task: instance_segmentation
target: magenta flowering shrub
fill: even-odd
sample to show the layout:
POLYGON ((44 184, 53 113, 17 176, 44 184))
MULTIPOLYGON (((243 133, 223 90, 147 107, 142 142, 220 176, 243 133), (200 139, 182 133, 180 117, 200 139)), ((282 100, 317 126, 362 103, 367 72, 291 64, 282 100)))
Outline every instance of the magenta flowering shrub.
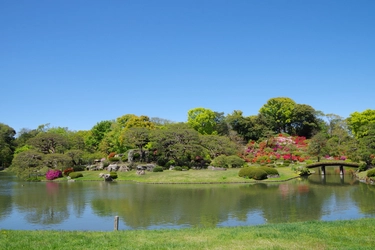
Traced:
POLYGON ((53 180, 57 178, 62 177, 62 172, 59 170, 48 170, 46 174, 46 179, 49 180, 53 180))
POLYGON ((292 136, 281 134, 279 134, 267 140, 258 143, 254 141, 250 141, 247 145, 247 147, 242 157, 244 158, 246 162, 265 164, 271 164, 277 160, 292 161, 296 161, 303 162, 309 158, 307 151, 308 145, 305 137, 297 136, 292 136))

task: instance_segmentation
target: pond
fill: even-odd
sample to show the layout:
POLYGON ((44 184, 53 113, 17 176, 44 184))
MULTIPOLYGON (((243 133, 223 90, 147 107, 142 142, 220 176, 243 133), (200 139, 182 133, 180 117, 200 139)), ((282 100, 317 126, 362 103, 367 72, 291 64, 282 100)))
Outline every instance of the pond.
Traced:
POLYGON ((109 183, 101 181, 81 182, 42 182, 36 183, 19 181, 13 176, 0 172, 0 228, 5 229, 30 230, 76 230, 111 231, 114 227, 114 217, 119 215, 119 230, 203 227, 223 227, 255 225, 270 223, 295 222, 299 221, 357 219, 367 217, 375 217, 375 187, 358 182, 349 175, 342 176, 335 174, 328 174, 324 177, 317 174, 281 183, 233 184, 142 184, 121 181, 109 183))

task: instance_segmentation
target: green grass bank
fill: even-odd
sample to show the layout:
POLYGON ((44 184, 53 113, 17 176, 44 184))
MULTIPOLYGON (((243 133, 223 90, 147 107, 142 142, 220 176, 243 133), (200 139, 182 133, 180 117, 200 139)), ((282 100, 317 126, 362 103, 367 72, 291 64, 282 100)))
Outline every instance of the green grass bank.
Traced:
MULTIPOLYGON (((225 171, 217 171, 205 169, 201 170, 178 171, 168 170, 161 172, 148 172, 147 170, 145 175, 137 175, 136 171, 122 172, 117 172, 118 176, 117 181, 133 181, 143 183, 253 183, 257 181, 250 179, 246 179, 238 176, 239 169, 233 168, 235 169, 228 169, 225 171)), ((281 167, 277 169, 280 175, 278 178, 273 178, 262 180, 262 182, 285 181, 298 177, 299 175, 293 171, 290 167, 281 167)), ((77 181, 99 181, 104 179, 99 178, 99 173, 107 173, 107 171, 82 171, 83 176, 74 180, 77 181)), ((65 177, 54 180, 57 181, 63 181, 67 179, 65 177)))
POLYGON ((219 228, 198 228, 174 230, 138 230, 103 232, 81 231, 31 231, 9 230, 0 230, 0 245, 2 250, 15 249, 71 249, 133 249, 208 249, 212 250, 217 249, 313 249, 321 250, 328 249, 375 249, 375 238, 373 234, 375 230, 375 218, 356 220, 324 222, 319 221, 262 225, 258 226, 219 228))

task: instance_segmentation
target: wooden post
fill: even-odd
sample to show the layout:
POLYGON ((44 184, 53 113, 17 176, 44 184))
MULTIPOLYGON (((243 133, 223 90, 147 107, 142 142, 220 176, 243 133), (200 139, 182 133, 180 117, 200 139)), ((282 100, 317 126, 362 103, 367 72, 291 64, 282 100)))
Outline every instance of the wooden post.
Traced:
POLYGON ((119 221, 119 216, 115 216, 114 221, 114 230, 117 231, 118 231, 119 221))
POLYGON ((340 167, 340 175, 344 175, 344 170, 342 164, 340 167))
POLYGON ((322 173, 320 174, 325 175, 325 166, 321 166, 321 169, 322 173))

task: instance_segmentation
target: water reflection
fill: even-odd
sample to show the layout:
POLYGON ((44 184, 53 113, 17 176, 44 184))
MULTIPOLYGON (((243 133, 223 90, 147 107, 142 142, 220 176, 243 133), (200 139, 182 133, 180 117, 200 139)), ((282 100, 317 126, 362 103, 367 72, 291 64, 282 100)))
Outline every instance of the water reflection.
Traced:
POLYGON ((112 230, 113 216, 120 216, 120 229, 144 229, 167 228, 231 226, 315 220, 349 219, 375 216, 375 187, 359 183, 348 174, 342 178, 335 173, 322 176, 318 174, 282 183, 273 183, 210 185, 195 184, 183 185, 162 185, 140 184, 125 182, 106 183, 101 181, 95 182, 87 182, 57 183, 53 182, 35 183, 19 182, 15 179, 8 176, 0 175, 0 222, 1 228, 17 229, 51 229, 74 230, 112 230), (108 227, 102 225, 107 223, 108 227))

